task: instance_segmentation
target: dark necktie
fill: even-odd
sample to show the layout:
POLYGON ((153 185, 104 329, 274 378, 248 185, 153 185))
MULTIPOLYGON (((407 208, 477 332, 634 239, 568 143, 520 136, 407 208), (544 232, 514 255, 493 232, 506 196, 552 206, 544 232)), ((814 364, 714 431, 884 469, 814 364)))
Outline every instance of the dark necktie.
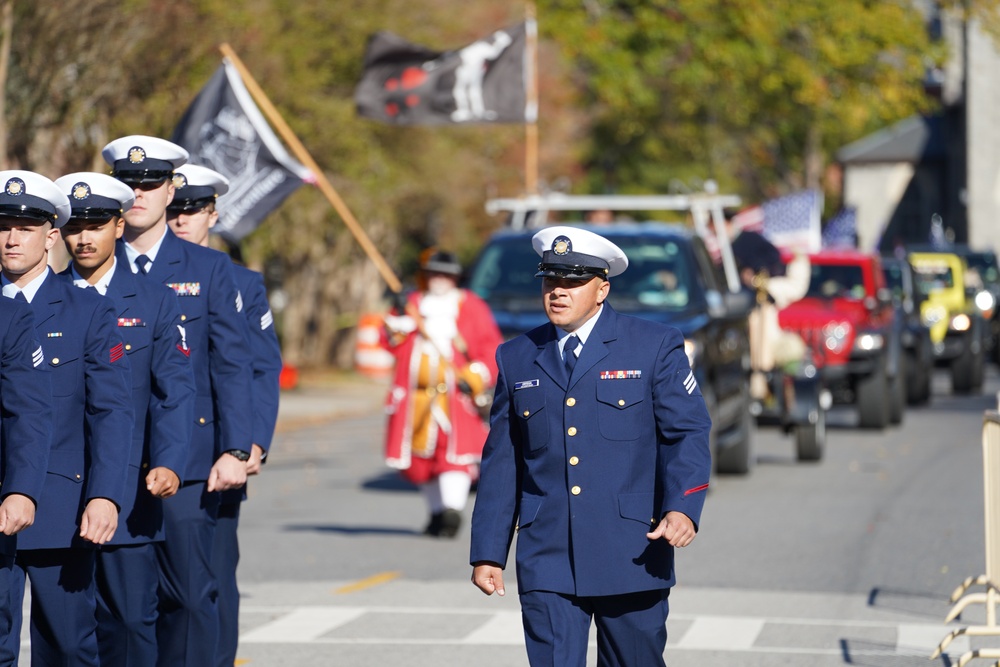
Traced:
POLYGON ((573 371, 577 362, 578 358, 574 351, 581 345, 580 339, 575 335, 571 335, 567 340, 564 346, 564 361, 568 377, 572 377, 573 371))
POLYGON ((147 267, 151 262, 148 256, 143 254, 136 257, 134 261, 139 270, 139 272, 146 276, 147 273, 147 267))
POLYGON ((27 304, 27 300, 23 292, 24 291, 18 291, 14 297, 13 297, 15 301, 19 301, 27 304))
POLYGON ((83 289, 85 289, 85 290, 99 293, 97 289, 94 285, 89 285, 83 289))

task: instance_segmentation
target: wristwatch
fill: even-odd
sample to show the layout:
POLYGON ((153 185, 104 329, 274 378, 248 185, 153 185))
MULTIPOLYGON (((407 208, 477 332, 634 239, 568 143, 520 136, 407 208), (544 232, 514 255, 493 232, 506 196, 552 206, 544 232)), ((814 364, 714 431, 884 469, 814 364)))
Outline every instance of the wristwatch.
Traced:
POLYGON ((239 460, 244 462, 249 460, 250 454, 244 450, 236 449, 231 449, 223 452, 223 454, 228 454, 235 457, 239 460))

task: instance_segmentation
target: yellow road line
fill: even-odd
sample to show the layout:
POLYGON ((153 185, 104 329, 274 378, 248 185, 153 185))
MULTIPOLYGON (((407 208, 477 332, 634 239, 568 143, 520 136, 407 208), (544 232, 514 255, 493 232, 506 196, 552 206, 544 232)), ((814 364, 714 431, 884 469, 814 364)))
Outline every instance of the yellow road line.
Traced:
POLYGON ((336 594, 347 594, 356 592, 382 584, 389 582, 400 577, 402 573, 398 571, 388 571, 371 576, 348 585, 343 586, 333 591, 336 594))

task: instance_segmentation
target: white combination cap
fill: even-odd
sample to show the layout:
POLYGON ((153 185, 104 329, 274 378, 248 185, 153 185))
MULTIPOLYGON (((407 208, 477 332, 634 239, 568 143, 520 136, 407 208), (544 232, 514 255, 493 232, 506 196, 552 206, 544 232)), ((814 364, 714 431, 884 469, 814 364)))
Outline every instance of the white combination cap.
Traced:
POLYGON ((55 181, 55 185, 68 197, 71 208, 71 218, 108 220, 112 217, 120 216, 131 208, 135 201, 134 190, 110 175, 94 172, 76 172, 61 177, 55 181))
POLYGON ((552 277, 579 280, 588 279, 596 275, 607 278, 618 275, 625 271, 628 265, 628 259, 623 251, 616 244, 593 232, 572 226, 555 226, 542 229, 532 237, 533 248, 542 259, 535 277, 552 277))
POLYGON ((54 228, 62 227, 70 217, 70 204, 68 198, 54 182, 42 175, 27 170, 2 170, 0 176, 0 217, 9 217, 51 222, 54 228))
POLYGON ((207 167, 191 164, 185 164, 174 171, 173 182, 176 189, 174 197, 168 208, 172 210, 188 211, 200 209, 210 202, 214 202, 218 197, 227 193, 229 189, 229 180, 224 175, 207 167))
POLYGON ((152 183, 162 181, 171 177, 175 169, 186 163, 190 157, 188 151, 181 146, 160 138, 142 135, 131 135, 114 140, 106 145, 102 151, 102 156, 112 168, 112 176, 127 183, 152 183))

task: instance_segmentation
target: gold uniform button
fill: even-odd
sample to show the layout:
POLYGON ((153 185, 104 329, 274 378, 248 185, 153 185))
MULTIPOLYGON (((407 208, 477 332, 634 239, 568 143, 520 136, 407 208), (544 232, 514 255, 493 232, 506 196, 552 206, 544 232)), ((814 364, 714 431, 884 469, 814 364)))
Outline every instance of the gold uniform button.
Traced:
POLYGON ((576 456, 572 456, 569 460, 570 465, 576 466, 579 462, 579 458, 576 456))
POLYGON ((57 357, 52 359, 52 364, 54 365, 58 365, 60 362, 59 357, 58 359, 57 357))
POLYGON ((132 347, 130 344, 126 344, 125 346, 125 350, 128 351, 132 349, 132 347))
POLYGON ((180 318, 181 321, 186 321, 186 315, 181 315, 180 318))
POLYGON ((198 420, 200 424, 204 424, 206 423, 206 419, 203 417, 202 417, 198 420))
POLYGON ((567 430, 567 434, 570 436, 575 436, 577 433, 577 428, 575 427, 571 427, 567 430))
POLYGON ((75 477, 77 479, 81 479, 81 475, 80 474, 76 474, 75 477))
POLYGON ((530 411, 529 410, 525 410, 523 413, 524 418, 525 417, 527 417, 530 415, 530 411))
POLYGON ((578 495, 580 494, 582 490, 580 486, 573 486, 571 489, 571 493, 574 495, 578 495))
POLYGON ((572 397, 568 397, 566 401, 566 405, 570 407, 574 407, 576 403, 576 399, 572 397))
POLYGON ((624 406, 625 404, 625 403, 624 399, 619 399, 618 404, 620 406, 624 406))
POLYGON ((148 469, 149 467, 149 463, 143 463, 141 467, 144 469, 148 469))

